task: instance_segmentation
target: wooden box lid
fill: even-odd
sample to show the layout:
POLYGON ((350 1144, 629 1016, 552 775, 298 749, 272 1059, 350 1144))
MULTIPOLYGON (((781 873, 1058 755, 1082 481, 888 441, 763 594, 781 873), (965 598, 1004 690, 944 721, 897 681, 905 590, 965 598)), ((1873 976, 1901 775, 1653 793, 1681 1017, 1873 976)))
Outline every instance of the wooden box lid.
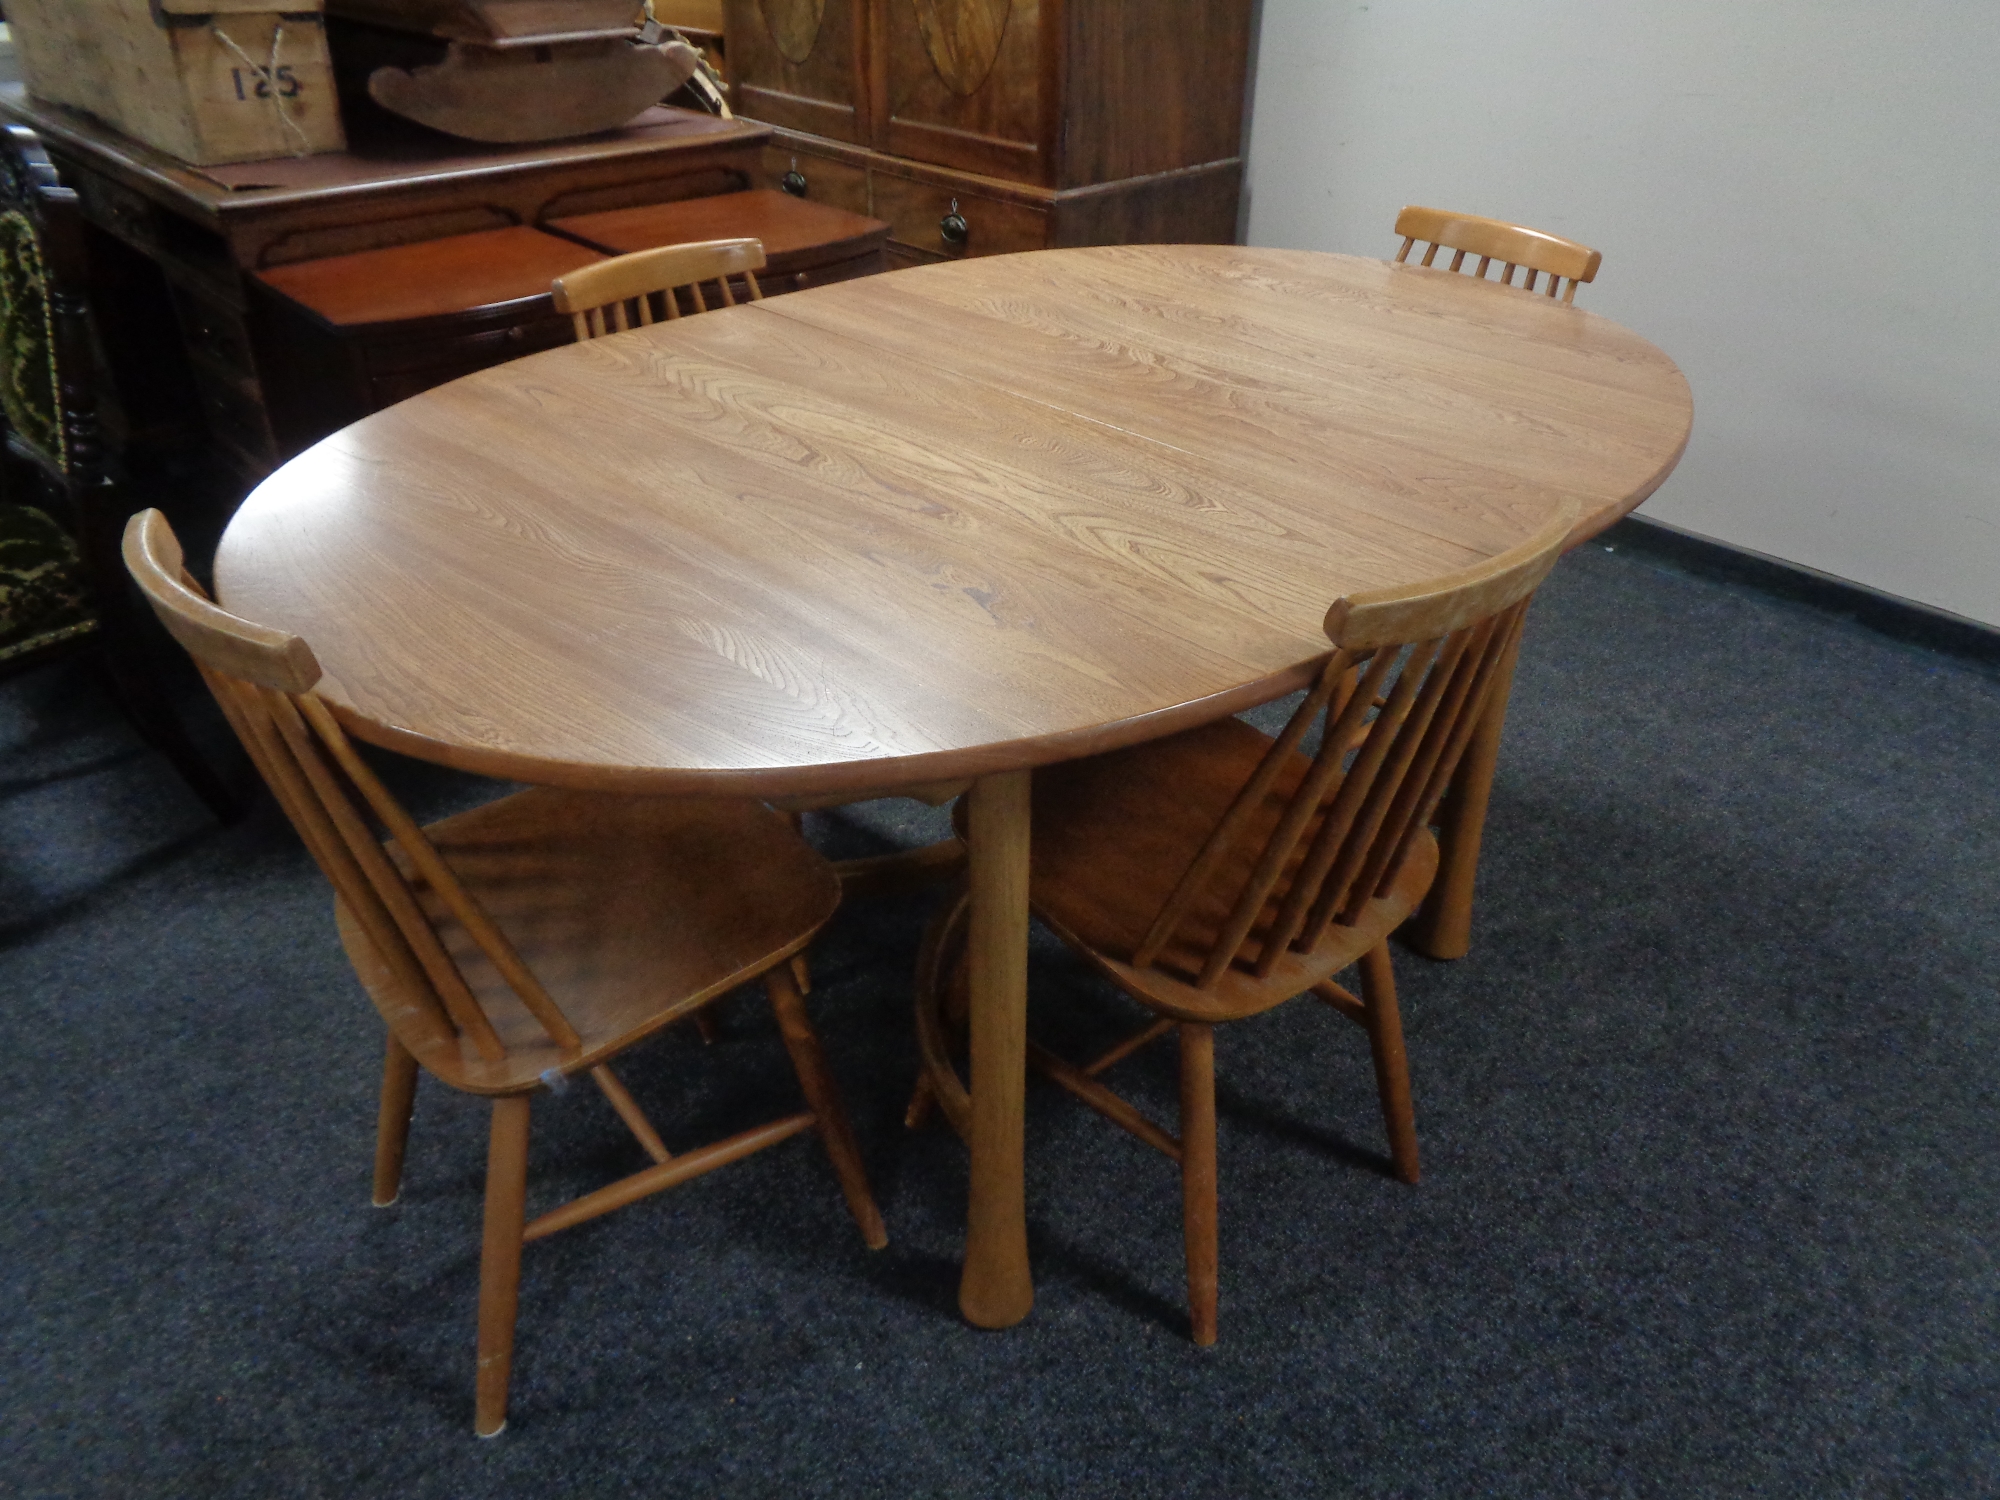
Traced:
POLYGON ((615 255, 667 245, 725 238, 754 237, 762 241, 771 272, 784 274, 880 250, 890 231, 890 224, 829 205, 795 198, 769 188, 551 219, 546 227, 615 255))
POLYGON ((529 45, 557 40, 635 36, 640 7, 635 0, 327 0, 326 11, 337 16, 402 31, 491 46, 529 45))
POLYGON ((259 281, 317 315, 324 323, 344 328, 449 315, 536 297, 547 299, 553 279, 606 258, 594 249, 529 227, 512 227, 274 267, 255 274, 259 281))

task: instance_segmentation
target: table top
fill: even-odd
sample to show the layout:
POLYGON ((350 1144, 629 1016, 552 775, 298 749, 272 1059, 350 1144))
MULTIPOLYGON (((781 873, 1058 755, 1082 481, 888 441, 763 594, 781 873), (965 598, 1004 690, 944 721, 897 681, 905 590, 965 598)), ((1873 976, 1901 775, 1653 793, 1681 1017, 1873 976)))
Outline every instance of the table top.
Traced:
POLYGON ((996 257, 912 268, 539 354, 464 378, 365 419, 297 457, 255 490, 230 525, 217 557, 218 595, 235 613, 303 635, 326 671, 320 691, 360 737, 474 772, 584 788, 767 795, 854 792, 1041 764, 1164 734, 1290 692, 1329 650, 1320 622, 1338 595, 1430 577, 1506 550, 1570 498, 1582 503, 1581 539, 1638 505, 1675 466, 1691 424, 1691 395, 1672 361, 1640 337, 1590 312, 1436 270, 1305 252, 1222 246, 1121 246, 996 257))

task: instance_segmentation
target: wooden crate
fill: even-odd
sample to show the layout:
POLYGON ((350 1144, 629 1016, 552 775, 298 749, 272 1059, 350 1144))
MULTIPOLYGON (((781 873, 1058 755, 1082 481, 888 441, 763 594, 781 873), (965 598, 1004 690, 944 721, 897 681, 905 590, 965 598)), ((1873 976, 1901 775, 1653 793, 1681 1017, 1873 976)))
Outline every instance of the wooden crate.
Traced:
POLYGON ((7 15, 30 94, 87 112, 135 138, 195 165, 248 161, 345 149, 318 0, 206 0, 7 0, 7 15))

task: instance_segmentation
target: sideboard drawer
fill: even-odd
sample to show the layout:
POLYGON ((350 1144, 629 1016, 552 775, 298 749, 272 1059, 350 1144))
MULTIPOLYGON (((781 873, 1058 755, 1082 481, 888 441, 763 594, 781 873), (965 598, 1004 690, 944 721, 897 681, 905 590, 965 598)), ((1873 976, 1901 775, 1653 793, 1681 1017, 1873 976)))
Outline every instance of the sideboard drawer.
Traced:
POLYGON ((864 169, 832 158, 799 151, 786 146, 771 145, 764 148, 757 186, 788 191, 784 186, 787 175, 795 170, 805 181, 806 191, 798 195, 808 201, 828 204, 858 214, 870 214, 868 173, 864 169))
POLYGON ((874 216, 890 222, 892 241, 932 255, 953 257, 990 255, 1038 249, 1047 244, 1047 212, 1032 205, 984 197, 958 188, 932 185, 877 170, 871 172, 874 216), (957 245, 947 238, 943 222, 955 212, 965 223, 965 239, 957 245))
POLYGON ((782 291, 797 291, 882 272, 890 268, 885 252, 878 249, 865 254, 764 279, 762 285, 767 296, 782 291))

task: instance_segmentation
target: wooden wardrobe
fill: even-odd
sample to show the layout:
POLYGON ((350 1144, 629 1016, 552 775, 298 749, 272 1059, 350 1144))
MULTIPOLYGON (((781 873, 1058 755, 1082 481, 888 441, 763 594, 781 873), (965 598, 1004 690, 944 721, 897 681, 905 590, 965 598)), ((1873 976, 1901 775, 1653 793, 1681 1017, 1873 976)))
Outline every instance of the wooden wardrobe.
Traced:
POLYGON ((1232 242, 1236 239, 1253 0, 724 0, 730 83, 738 113, 778 128, 764 152, 762 183, 890 222, 890 257, 897 263, 1059 246, 1140 242, 1232 242))

